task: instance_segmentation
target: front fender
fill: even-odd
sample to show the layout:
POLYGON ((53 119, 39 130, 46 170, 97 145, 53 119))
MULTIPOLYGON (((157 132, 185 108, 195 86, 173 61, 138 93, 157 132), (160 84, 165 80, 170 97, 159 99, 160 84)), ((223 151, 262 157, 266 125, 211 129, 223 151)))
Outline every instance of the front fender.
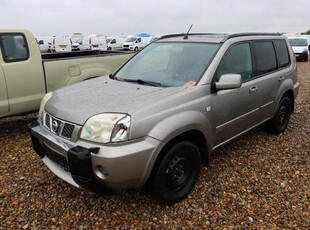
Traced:
POLYGON ((212 143, 212 137, 211 133, 212 133, 210 121, 207 116, 203 113, 198 111, 184 111, 186 112, 181 112, 168 117, 164 119, 159 122, 153 127, 149 133, 149 137, 150 136, 163 142, 167 143, 174 138, 186 132, 194 130, 200 131, 205 137, 207 143, 212 143))

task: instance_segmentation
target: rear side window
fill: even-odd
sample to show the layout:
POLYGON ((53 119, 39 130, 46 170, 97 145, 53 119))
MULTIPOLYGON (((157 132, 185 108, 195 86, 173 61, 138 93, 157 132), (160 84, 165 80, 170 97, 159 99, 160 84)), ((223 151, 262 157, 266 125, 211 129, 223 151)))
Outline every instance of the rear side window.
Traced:
POLYGON ((274 44, 278 55, 279 67, 282 68, 288 66, 290 64, 290 60, 288 51, 286 43, 284 40, 277 40, 273 42, 275 43, 274 44))
POLYGON ((23 61, 28 59, 29 57, 29 51, 27 43, 25 38, 23 34, 0 34, 0 42, 2 54, 3 58, 6 63, 12 62, 23 61))
POLYGON ((272 41, 257 41, 259 42, 254 42, 254 55, 256 66, 256 75, 260 75, 264 74, 277 70, 277 62, 275 50, 272 41))

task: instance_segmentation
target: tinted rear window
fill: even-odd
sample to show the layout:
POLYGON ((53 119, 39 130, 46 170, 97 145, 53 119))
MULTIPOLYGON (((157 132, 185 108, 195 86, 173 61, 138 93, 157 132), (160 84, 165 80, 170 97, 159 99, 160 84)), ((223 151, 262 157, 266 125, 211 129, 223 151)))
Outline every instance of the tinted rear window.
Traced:
POLYGON ((256 75, 259 75, 268 73, 273 71, 277 69, 277 62, 275 50, 272 41, 257 41, 259 42, 254 42, 254 51, 255 49, 254 55, 256 62, 256 75))
POLYGON ((273 42, 275 43, 274 44, 278 55, 279 63, 279 67, 282 68, 288 66, 290 63, 289 55, 287 47, 285 40, 277 40, 273 42))

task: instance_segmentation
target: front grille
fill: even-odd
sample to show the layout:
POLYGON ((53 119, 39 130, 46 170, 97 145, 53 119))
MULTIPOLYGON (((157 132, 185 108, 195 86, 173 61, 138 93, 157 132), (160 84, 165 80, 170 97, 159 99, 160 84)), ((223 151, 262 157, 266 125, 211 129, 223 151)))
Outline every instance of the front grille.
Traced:
POLYGON ((123 45, 123 47, 128 48, 130 46, 128 45, 123 45))
POLYGON ((46 128, 53 133, 59 136, 69 139, 71 139, 75 126, 74 124, 66 122, 54 117, 47 113, 44 113, 44 117, 43 121, 45 128, 46 128))
POLYGON ((62 131, 61 136, 68 138, 71 138, 73 131, 75 127, 75 126, 71 124, 65 123, 65 124, 62 131))

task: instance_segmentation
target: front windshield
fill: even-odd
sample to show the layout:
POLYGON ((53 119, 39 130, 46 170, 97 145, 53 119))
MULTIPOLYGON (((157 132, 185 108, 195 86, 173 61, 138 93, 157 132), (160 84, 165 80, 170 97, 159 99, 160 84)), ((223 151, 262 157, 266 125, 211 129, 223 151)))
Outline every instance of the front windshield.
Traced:
POLYGON ((289 39, 289 42, 291 46, 307 46, 307 39, 303 39, 297 38, 299 39, 295 38, 297 39, 289 39))
POLYGON ((131 37, 127 39, 126 42, 134 42, 136 39, 136 37, 131 37))
POLYGON ((136 80, 148 82, 158 83, 158 85, 166 87, 173 86, 192 86, 196 85, 209 65, 219 47, 219 44, 205 43, 195 43, 175 42, 163 43, 157 42, 159 43, 152 43, 141 51, 135 56, 115 74, 116 79, 127 81, 132 81, 136 80))

